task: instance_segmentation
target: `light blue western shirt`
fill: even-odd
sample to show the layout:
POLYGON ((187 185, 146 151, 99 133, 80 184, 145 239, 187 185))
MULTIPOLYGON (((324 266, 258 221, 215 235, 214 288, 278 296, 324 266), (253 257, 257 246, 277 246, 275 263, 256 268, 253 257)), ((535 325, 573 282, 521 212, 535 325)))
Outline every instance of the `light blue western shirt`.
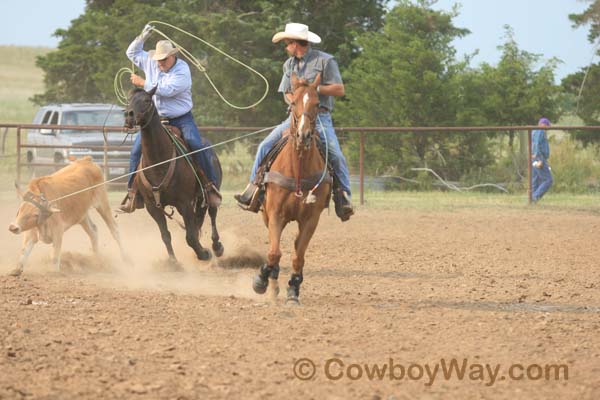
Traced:
POLYGON ((171 69, 166 72, 161 71, 156 61, 151 59, 149 53, 143 50, 144 41, 137 37, 129 46, 126 52, 127 57, 139 68, 145 73, 145 82, 144 89, 148 91, 152 90, 156 85, 157 87, 154 97, 154 101, 160 117, 173 118, 177 118, 189 112, 193 106, 191 89, 192 85, 191 75, 189 67, 187 63, 178 57, 176 62, 171 69))

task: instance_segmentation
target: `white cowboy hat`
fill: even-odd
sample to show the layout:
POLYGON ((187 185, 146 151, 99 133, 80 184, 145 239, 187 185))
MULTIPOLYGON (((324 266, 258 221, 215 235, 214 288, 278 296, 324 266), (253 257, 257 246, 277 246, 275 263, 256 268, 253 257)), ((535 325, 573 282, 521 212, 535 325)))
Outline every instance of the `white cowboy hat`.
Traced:
POLYGON ((157 61, 162 60, 176 53, 180 50, 172 46, 174 45, 168 40, 161 40, 156 43, 156 50, 149 51, 149 55, 153 60, 157 61))
POLYGON ((308 26, 303 24, 297 23, 288 23, 285 27, 285 31, 276 33, 272 38, 272 42, 276 43, 284 39, 301 40, 307 41, 313 43, 321 43, 321 38, 314 33, 309 31, 308 26))

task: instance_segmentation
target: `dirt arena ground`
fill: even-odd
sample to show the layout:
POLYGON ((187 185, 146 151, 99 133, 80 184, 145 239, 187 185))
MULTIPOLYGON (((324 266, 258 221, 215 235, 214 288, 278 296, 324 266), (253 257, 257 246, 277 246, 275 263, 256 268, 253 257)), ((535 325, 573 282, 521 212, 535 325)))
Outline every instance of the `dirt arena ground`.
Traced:
MULTIPOLYGON (((136 261, 132 266, 121 262, 112 239, 94 211, 93 217, 100 229, 101 256, 92 258, 89 244, 80 226, 67 232, 64 245, 66 272, 56 272, 50 264, 51 247, 42 244, 35 248, 25 273, 17 279, 6 275, 16 264, 21 239, 6 230, 18 206, 16 201, 2 204, 0 215, 5 226, 0 233, 0 399, 72 399, 95 398, 160 399, 491 399, 600 399, 600 246, 598 242, 600 214, 587 211, 565 211, 543 208, 467 208, 439 211, 363 209, 345 225, 325 212, 309 249, 299 307, 285 306, 283 291, 277 304, 252 292, 251 279, 259 262, 256 254, 266 252, 267 235, 260 216, 240 211, 229 203, 220 210, 220 225, 225 247, 225 258, 211 262, 197 262, 185 243, 183 230, 171 223, 176 252, 186 271, 169 273, 160 268, 166 254, 157 229, 145 211, 117 218, 125 244, 136 261)), ((295 225, 285 231, 280 285, 285 288, 290 272, 290 257, 295 225)), ((203 244, 210 244, 204 231, 203 244)))

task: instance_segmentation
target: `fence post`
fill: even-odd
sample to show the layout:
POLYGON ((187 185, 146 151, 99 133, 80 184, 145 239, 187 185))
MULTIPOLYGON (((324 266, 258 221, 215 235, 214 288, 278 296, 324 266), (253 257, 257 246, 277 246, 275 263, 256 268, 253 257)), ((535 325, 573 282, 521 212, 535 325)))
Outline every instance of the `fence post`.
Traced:
POLYGON ((21 179, 21 126, 17 127, 17 145, 16 150, 17 154, 16 155, 16 167, 17 183, 19 183, 20 185, 21 179))
POLYGON ((360 146, 359 159, 360 181, 360 204, 364 206, 364 148, 365 136, 364 132, 360 132, 360 146))
POLYGON ((6 127, 4 129, 2 140, 2 155, 5 155, 6 153, 6 141, 8 130, 10 128, 6 127))
POLYGON ((103 137, 104 137, 103 159, 104 173, 104 177, 105 181, 109 179, 108 155, 107 152, 108 152, 107 148, 108 142, 108 133, 106 127, 104 127, 103 137))
POLYGON ((531 136, 532 132, 530 128, 528 131, 528 153, 527 157, 528 171, 528 203, 531 204, 532 202, 532 161, 531 157, 532 153, 532 138, 531 136))

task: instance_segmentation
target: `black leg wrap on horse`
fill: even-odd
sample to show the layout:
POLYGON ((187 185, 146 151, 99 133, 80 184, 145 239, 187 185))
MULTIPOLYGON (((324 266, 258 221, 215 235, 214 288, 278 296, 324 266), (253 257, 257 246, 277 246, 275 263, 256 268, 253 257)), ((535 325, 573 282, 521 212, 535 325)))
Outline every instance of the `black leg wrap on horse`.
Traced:
MULTIPOLYGON (((272 274, 274 267, 271 267, 265 264, 263 264, 260 269, 258 273, 254 278, 253 283, 253 288, 256 293, 261 294, 265 293, 268 286, 268 277, 272 274)), ((277 275, 279 270, 279 268, 277 265, 277 275)))
POLYGON ((300 284, 303 282, 303 276, 299 274, 292 274, 290 279, 288 283, 288 298, 292 297, 296 297, 296 299, 299 295, 300 284))
POLYGON ((270 279, 272 279, 277 280, 279 276, 280 268, 277 264, 276 266, 272 267, 272 269, 270 273, 270 279))

